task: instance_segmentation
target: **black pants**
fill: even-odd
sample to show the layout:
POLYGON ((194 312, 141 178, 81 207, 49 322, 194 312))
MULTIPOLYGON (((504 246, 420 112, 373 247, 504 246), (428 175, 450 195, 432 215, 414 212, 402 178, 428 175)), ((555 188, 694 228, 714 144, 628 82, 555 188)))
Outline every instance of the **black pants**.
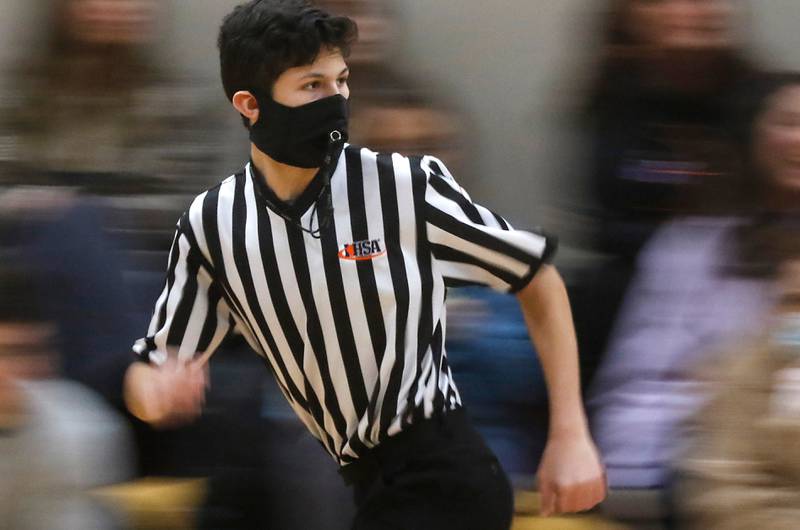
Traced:
POLYGON ((386 440, 355 463, 344 467, 342 473, 346 481, 353 484, 358 511, 352 530, 392 529, 397 530, 506 530, 510 529, 513 513, 513 495, 509 481, 496 458, 469 422, 461 409, 442 416, 421 422, 386 440))

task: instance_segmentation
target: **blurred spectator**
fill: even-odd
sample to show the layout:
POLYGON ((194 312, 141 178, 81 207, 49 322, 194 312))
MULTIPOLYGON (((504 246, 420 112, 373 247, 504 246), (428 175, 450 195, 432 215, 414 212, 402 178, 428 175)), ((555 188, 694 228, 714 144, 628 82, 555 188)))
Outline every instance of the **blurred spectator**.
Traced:
MULTIPOLYGON (((43 48, 32 50, 8 71, 7 90, 0 95, 0 183, 11 185, 2 193, 0 213, 7 225, 1 246, 20 249, 26 267, 44 291, 41 301, 58 334, 60 375, 84 383, 121 408, 123 376, 134 357, 129 349, 137 330, 148 321, 152 297, 158 292, 173 224, 188 201, 188 193, 217 180, 222 172, 225 129, 219 125, 224 109, 216 83, 194 83, 180 71, 159 61, 155 46, 157 30, 164 20, 165 4, 152 0, 42 0, 41 12, 50 16, 39 27, 45 35, 43 48)), ((203 438, 184 430, 156 433, 137 423, 140 464, 144 473, 179 474, 208 472, 206 456, 211 446, 188 441, 203 438)), ((213 408, 219 397, 214 391, 208 396, 213 408)))
POLYGON ((793 247, 793 258, 783 264, 779 285, 779 301, 768 330, 759 340, 726 352, 727 362, 715 364, 708 374, 713 384, 714 397, 695 417, 691 451, 680 461, 676 492, 683 528, 731 530, 762 527, 772 530, 796 529, 800 510, 800 411, 800 254, 800 237, 795 226, 792 233, 784 233, 783 244, 793 247))
POLYGON ((726 132, 735 95, 753 71, 741 48, 738 30, 740 4, 735 0, 713 0, 701 2, 682 0, 624 0, 616 2, 610 15, 601 66, 588 109, 592 134, 594 168, 589 175, 603 222, 598 243, 604 251, 633 256, 661 221, 695 206, 692 201, 699 194, 706 208, 713 197, 706 192, 708 186, 723 192, 737 172, 735 147, 726 132))
POLYGON ((183 74, 158 63, 154 50, 157 21, 163 17, 164 5, 154 0, 39 0, 49 4, 51 9, 42 9, 51 17, 40 25, 46 36, 41 49, 33 50, 8 72, 8 92, 1 97, 3 122, 0 131, 3 181, 31 183, 43 181, 83 187, 95 192, 138 193, 145 191, 174 192, 178 190, 192 190, 215 177, 213 127, 215 114, 211 114, 213 85, 204 87, 180 78, 183 74))
POLYGON ((47 318, 55 327, 59 355, 57 361, 59 374, 89 386, 118 408, 123 409, 122 396, 123 376, 134 357, 125 346, 135 335, 128 310, 130 299, 123 283, 122 266, 116 249, 102 229, 104 222, 103 210, 94 203, 65 188, 47 187, 15 187, 0 194, 0 249, 15 253, 36 289, 30 296, 36 299, 47 318))
MULTIPOLYGON (((173 225, 195 191, 209 185, 239 165, 238 152, 224 153, 230 145, 222 95, 217 82, 200 83, 172 65, 163 64, 157 53, 158 33, 168 6, 156 0, 49 0, 51 19, 42 26, 47 38, 44 46, 12 71, 11 91, 3 98, 0 131, 0 180, 10 184, 41 185, 36 195, 70 194, 71 199, 53 208, 45 221, 18 233, 32 267, 49 290, 46 304, 55 314, 61 341, 64 374, 102 392, 111 402, 120 405, 122 379, 134 355, 128 350, 136 337, 128 331, 145 326, 162 281, 173 225)), ((135 421, 140 471, 148 475, 211 476, 211 494, 202 519, 215 528, 263 528, 264 498, 263 431, 258 419, 261 386, 266 375, 257 358, 222 354, 216 364, 205 415, 196 425, 157 432, 135 421)), ((17 194, 6 201, 21 207, 29 203, 17 194)))
POLYGON ((27 276, 10 268, 8 255, 4 255, 0 272, 0 527, 18 530, 53 528, 81 530, 122 528, 122 520, 88 497, 88 489, 127 479, 131 476, 129 435, 122 421, 95 395, 78 384, 59 379, 53 328, 38 308, 32 293, 35 287, 27 276))
POLYGON ((39 47, 29 50, 4 72, 4 89, 0 95, 0 184, 62 186, 101 197, 106 208, 104 227, 126 252, 129 279, 135 282, 134 293, 142 293, 141 322, 146 322, 151 293, 157 291, 172 226, 188 200, 188 193, 215 180, 222 171, 225 130, 220 126, 221 114, 217 84, 195 82, 171 65, 161 64, 156 51, 158 24, 163 24, 166 7, 155 0, 39 0, 43 19, 37 29, 44 34, 39 47), (141 274, 142 269, 160 273, 149 276, 141 274))
POLYGON ((463 138, 461 134, 465 118, 451 102, 445 103, 435 96, 428 81, 424 84, 416 83, 398 69, 391 49, 396 40, 399 22, 390 0, 315 0, 316 4, 331 12, 351 17, 358 24, 359 38, 348 59, 351 75, 348 81, 353 97, 350 102, 351 112, 351 142, 357 145, 367 145, 376 151, 398 152, 409 155, 426 153, 441 158, 456 175, 461 175, 464 168, 463 138))
POLYGON ((623 295, 634 272, 635 255, 661 223, 675 215, 683 215, 698 209, 703 212, 726 205, 739 172, 735 147, 726 131, 735 95, 754 70, 742 48, 742 4, 736 0, 691 1, 687 0, 616 0, 610 3, 599 67, 584 118, 591 156, 586 178, 593 203, 587 243, 605 256, 602 263, 580 274, 579 284, 573 287, 576 326, 582 354, 596 359, 603 350, 623 295))
POLYGON ((800 150, 800 76, 793 74, 770 75, 753 86, 743 106, 740 130, 741 150, 747 157, 749 183, 739 188, 743 201, 738 215, 685 217, 662 227, 639 256, 639 271, 626 298, 606 356, 589 393, 589 409, 593 432, 606 461, 610 485, 617 488, 658 488, 668 485, 672 462, 681 449, 681 423, 696 411, 703 399, 703 386, 693 374, 694 367, 727 342, 735 343, 762 330, 775 299, 774 274, 783 257, 783 234, 797 234, 797 222, 800 211, 800 173, 797 155, 800 150))

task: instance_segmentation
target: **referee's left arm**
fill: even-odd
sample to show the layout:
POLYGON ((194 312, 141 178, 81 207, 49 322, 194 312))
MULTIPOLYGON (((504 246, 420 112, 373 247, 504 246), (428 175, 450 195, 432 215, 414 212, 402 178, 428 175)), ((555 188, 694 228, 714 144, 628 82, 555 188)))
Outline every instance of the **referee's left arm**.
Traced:
POLYGON ((606 491, 605 477, 598 452, 590 436, 581 399, 577 345, 567 292, 561 277, 553 266, 545 265, 517 295, 532 339, 536 346, 547 382, 550 408, 550 423, 547 443, 538 474, 542 515, 588 510, 604 499, 606 491))
POLYGON ((441 161, 432 157, 424 157, 421 164, 428 181, 426 196, 427 235, 437 266, 448 286, 478 284, 517 294, 532 339, 539 354, 547 382, 551 414, 548 442, 539 471, 539 480, 543 514, 580 511, 591 508, 604 498, 606 489, 604 474, 597 451, 589 434, 580 394, 577 346, 570 308, 565 287, 556 269, 549 263, 556 249, 555 238, 537 231, 514 230, 505 219, 472 201, 467 194, 455 181, 441 161))

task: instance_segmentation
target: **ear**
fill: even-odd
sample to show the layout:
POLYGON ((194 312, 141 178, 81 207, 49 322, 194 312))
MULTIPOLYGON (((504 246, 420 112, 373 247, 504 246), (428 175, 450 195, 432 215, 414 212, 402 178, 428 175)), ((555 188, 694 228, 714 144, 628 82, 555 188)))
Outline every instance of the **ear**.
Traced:
POLYGON ((256 98, 248 91, 238 91, 233 95, 232 102, 233 107, 242 115, 249 119, 252 126, 259 118, 259 108, 256 98))

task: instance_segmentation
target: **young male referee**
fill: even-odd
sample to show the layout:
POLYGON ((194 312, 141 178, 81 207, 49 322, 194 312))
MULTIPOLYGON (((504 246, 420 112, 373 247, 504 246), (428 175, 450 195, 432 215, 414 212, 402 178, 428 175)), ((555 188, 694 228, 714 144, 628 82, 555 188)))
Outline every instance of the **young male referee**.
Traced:
MULTIPOLYGON (((185 363, 195 371, 234 328, 269 362, 280 388, 298 416, 338 464, 345 481, 354 486, 358 510, 354 529, 508 529, 512 518, 512 491, 494 456, 465 418, 445 353, 446 289, 474 283, 517 294, 544 369, 552 404, 549 437, 539 472, 543 514, 587 510, 603 499, 606 490, 603 470, 589 434, 580 398, 576 344, 567 295, 558 273, 548 262, 555 244, 543 234, 514 230, 503 218, 472 202, 439 159, 378 153, 346 143, 349 91, 346 58, 358 30, 349 18, 330 15, 302 0, 252 0, 235 8, 224 20, 219 36, 222 81, 227 96, 250 130, 251 159, 242 170, 197 197, 179 221, 170 255, 165 288, 158 299, 147 337, 137 342, 136 352, 154 364, 185 363)), ((147 419, 148 395, 129 396, 129 403, 147 419)))

